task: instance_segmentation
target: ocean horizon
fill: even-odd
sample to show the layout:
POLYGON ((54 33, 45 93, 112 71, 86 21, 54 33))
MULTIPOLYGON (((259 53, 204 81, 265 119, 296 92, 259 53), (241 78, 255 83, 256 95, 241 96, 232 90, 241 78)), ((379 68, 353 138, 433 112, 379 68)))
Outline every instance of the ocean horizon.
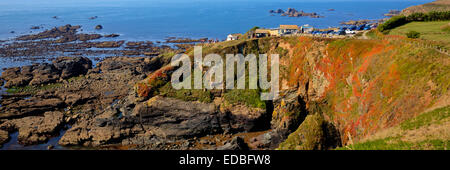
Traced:
POLYGON ((229 33, 243 33, 255 26, 267 28, 275 28, 282 24, 291 24, 300 25, 309 24, 318 28, 338 27, 342 21, 368 19, 373 20, 387 18, 383 15, 391 10, 401 10, 410 6, 431 2, 431 0, 392 0, 376 1, 372 0, 360 1, 323 0, 319 1, 296 1, 258 0, 238 1, 212 0, 214 1, 202 0, 185 1, 177 0, 160 1, 150 0, 99 0, 95 1, 83 0, 41 0, 37 1, 25 0, 17 0, 10 2, 0 2, 0 39, 4 40, 27 34, 40 32, 55 27, 68 24, 82 26, 82 32, 107 34, 114 33, 122 35, 117 39, 133 41, 147 40, 152 41, 162 41, 169 37, 194 38, 206 38, 224 40, 229 33), (324 18, 298 17, 285 17, 270 14, 269 10, 283 9, 292 8, 310 13, 314 11, 324 18), (103 30, 94 30, 95 25, 103 25, 103 30), (34 26, 40 26, 42 29, 30 29, 34 26), (94 16, 97 19, 89 19, 94 16), (52 17, 57 15, 57 19, 52 17))

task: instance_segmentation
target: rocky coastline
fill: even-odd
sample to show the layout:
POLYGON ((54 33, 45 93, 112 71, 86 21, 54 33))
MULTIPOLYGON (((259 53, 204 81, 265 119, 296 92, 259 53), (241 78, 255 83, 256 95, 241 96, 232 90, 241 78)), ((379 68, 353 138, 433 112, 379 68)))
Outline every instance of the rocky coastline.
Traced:
MULTIPOLYGON (((30 60, 31 56, 46 61, 18 67, 4 68, 0 77, 2 87, 7 91, 0 95, 0 146, 12 141, 11 134, 18 132, 17 142, 25 147, 45 143, 57 136, 62 136, 58 143, 67 148, 75 147, 105 149, 218 149, 222 150, 247 149, 274 149, 275 145, 267 145, 263 143, 274 143, 260 135, 267 132, 278 134, 270 130, 270 120, 265 109, 257 109, 242 105, 227 107, 221 106, 220 102, 208 103, 200 103, 196 101, 186 101, 157 95, 147 101, 138 98, 133 86, 155 71, 168 64, 170 60, 170 54, 180 53, 193 45, 185 42, 197 42, 206 40, 180 39, 184 42, 173 47, 156 44, 150 41, 102 40, 106 38, 115 36, 77 33, 80 26, 65 25, 35 34, 21 36, 11 41, 3 41, 0 47, 0 57, 26 61, 30 60), (92 55, 97 56, 106 55, 101 58, 87 58, 92 55), (261 122, 269 125, 264 128, 260 127, 261 122), (64 134, 60 134, 64 128, 64 134)), ((179 38, 172 38, 169 42, 181 42, 179 38)), ((273 138, 281 142, 281 138, 273 138)), ((49 149, 55 148, 49 145, 49 149)))

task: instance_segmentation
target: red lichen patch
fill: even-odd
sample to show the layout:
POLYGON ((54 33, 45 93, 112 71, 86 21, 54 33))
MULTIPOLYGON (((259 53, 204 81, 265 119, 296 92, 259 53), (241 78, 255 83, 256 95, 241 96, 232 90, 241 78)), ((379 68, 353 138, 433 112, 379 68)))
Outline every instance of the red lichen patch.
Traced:
POLYGON ((169 65, 163 67, 149 75, 146 79, 136 84, 136 91, 139 97, 151 97, 150 95, 158 88, 165 84, 169 81, 170 72, 174 71, 174 67, 173 67, 169 65))
POLYGON ((308 80, 307 76, 304 71, 304 66, 306 66, 305 59, 306 54, 308 53, 314 43, 314 39, 307 37, 299 37, 299 41, 294 47, 293 53, 289 59, 290 64, 287 72, 288 86, 293 87, 298 87, 300 83, 301 84, 305 84, 308 80))

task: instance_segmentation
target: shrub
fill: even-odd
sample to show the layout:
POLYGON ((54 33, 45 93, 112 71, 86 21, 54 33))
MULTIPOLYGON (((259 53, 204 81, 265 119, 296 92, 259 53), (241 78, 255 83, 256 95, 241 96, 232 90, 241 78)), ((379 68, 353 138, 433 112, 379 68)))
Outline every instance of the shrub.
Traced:
POLYGON ((378 29, 381 32, 385 34, 389 33, 389 30, 403 25, 414 21, 439 21, 450 20, 450 11, 443 12, 439 12, 433 11, 434 12, 424 13, 414 13, 408 16, 395 16, 379 26, 378 29))
POLYGON ((409 32, 405 35, 409 38, 414 38, 415 39, 420 37, 420 33, 416 31, 411 31, 409 32))
POLYGON ((379 31, 384 33, 388 30, 392 29, 405 24, 408 23, 408 22, 405 16, 395 16, 393 17, 384 23, 379 26, 378 29, 379 31))

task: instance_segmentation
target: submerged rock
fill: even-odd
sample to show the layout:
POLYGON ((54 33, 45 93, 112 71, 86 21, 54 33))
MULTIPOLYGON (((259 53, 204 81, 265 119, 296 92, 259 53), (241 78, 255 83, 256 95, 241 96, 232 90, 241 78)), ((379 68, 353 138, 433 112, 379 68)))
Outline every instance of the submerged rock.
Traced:
POLYGON ((99 25, 95 26, 95 29, 99 30, 104 28, 103 27, 102 25, 99 25))
POLYGON ((106 34, 108 35, 104 35, 104 37, 115 38, 113 37, 118 37, 121 35, 117 34, 106 34))

